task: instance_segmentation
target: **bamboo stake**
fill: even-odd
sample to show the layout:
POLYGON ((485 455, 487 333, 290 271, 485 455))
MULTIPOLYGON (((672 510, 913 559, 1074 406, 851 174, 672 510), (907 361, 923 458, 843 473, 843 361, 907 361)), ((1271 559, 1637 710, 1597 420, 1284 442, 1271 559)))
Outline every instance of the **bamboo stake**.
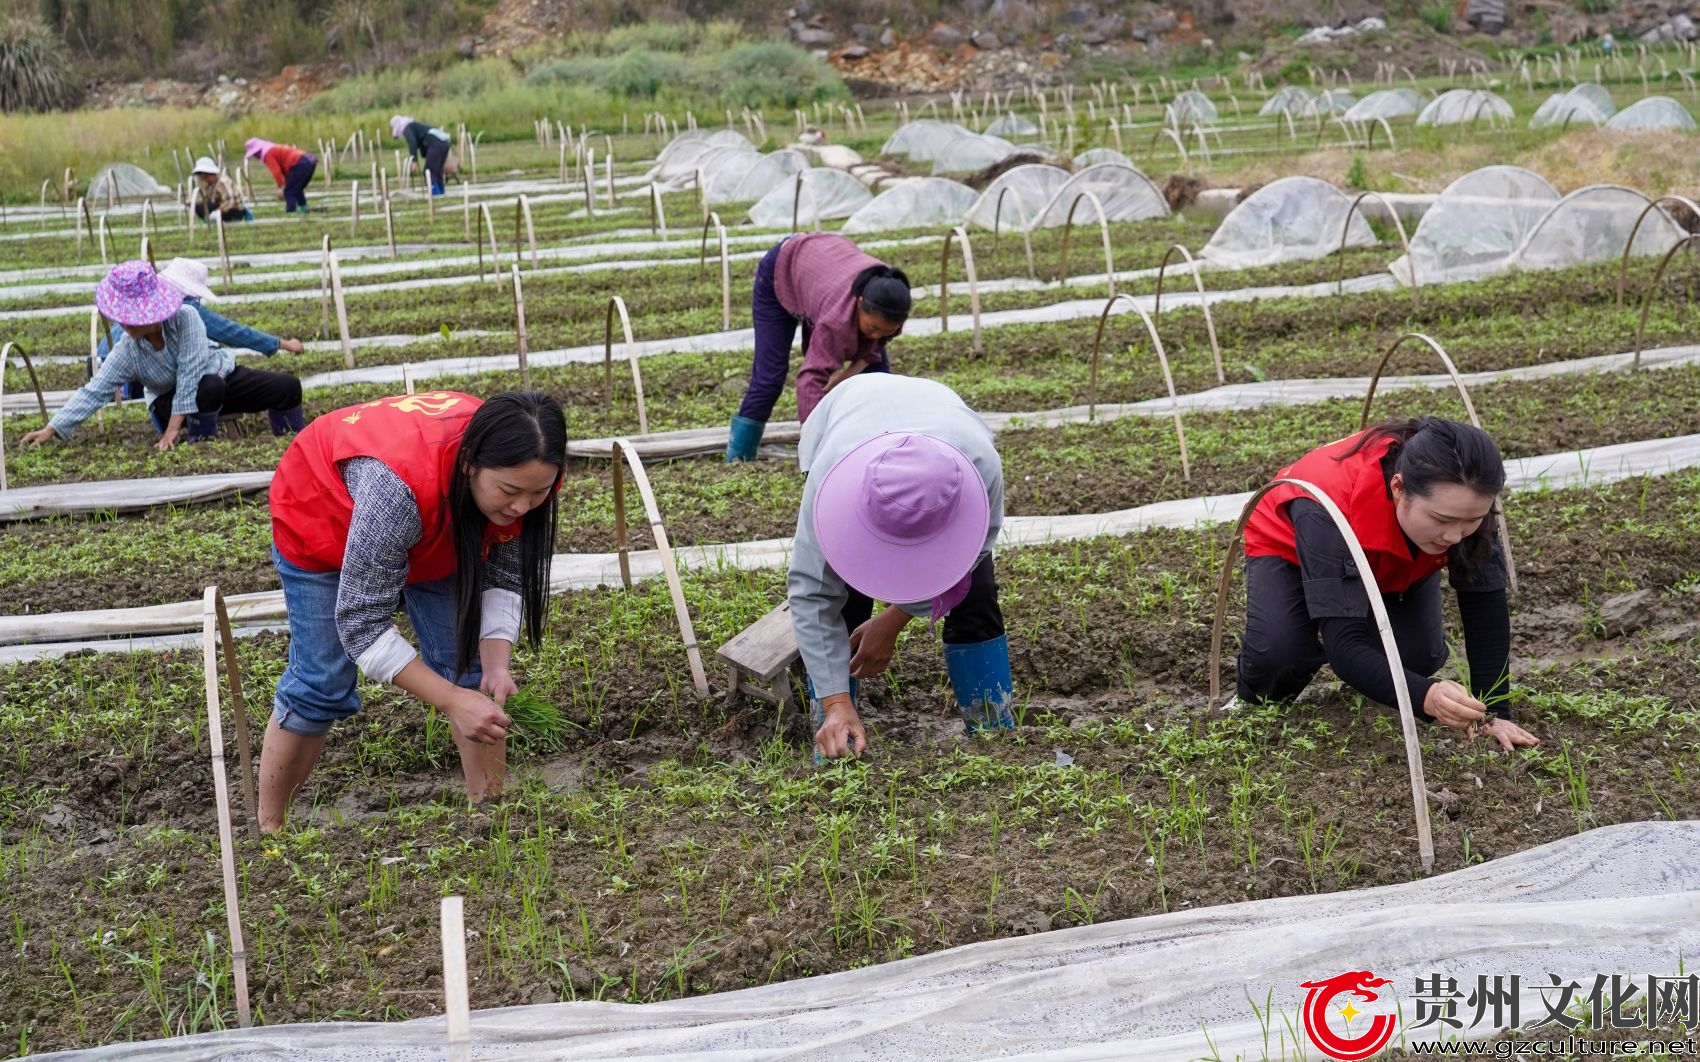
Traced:
POLYGON ((358 238, 358 226, 360 218, 360 188, 358 180, 353 180, 351 186, 350 239, 354 240, 358 238))
POLYGON ((531 258, 531 267, 534 271, 540 267, 540 263, 531 208, 528 197, 522 193, 516 200, 515 229, 514 239, 516 254, 516 263, 520 258, 520 227, 523 219, 524 231, 531 258))
POLYGON ((338 258, 334 251, 328 253, 328 263, 332 293, 335 305, 339 335, 346 370, 355 368, 354 353, 349 333, 346 308, 338 258))
POLYGON ((252 1023, 247 977, 246 951, 240 915, 240 893, 237 880, 228 783, 226 779, 218 677, 217 636, 215 630, 222 604, 217 586, 208 586, 204 594, 202 640, 210 753, 219 837, 224 895, 239 1028, 250 1028, 252 1023))
POLYGON ((638 357, 628 312, 623 299, 616 294, 608 301, 605 322, 605 387, 609 394, 611 409, 613 400, 612 365, 613 320, 616 310, 620 317, 633 379, 641 435, 649 433, 644 395, 638 357))
POLYGON ((616 503, 616 543, 620 553, 622 575, 626 588, 630 587, 629 563, 626 556, 629 546, 624 509, 619 457, 623 457, 639 489, 665 575, 695 688, 699 697, 708 698, 709 689, 687 601, 682 591, 675 558, 641 459, 628 439, 618 438, 614 445, 620 452, 612 463, 616 503))
POLYGON ((233 283, 232 274, 227 245, 226 230, 221 210, 213 210, 208 212, 213 216, 215 225, 220 256, 222 274, 227 294, 233 283))
POLYGON ((972 325, 972 348, 975 355, 982 353, 981 329, 981 302, 971 242, 965 227, 959 225, 946 233, 942 248, 940 278, 940 311, 941 333, 948 333, 949 264, 952 242, 960 243, 970 289, 972 325))
POLYGON ((518 362, 524 388, 529 391, 533 389, 528 360, 528 346, 523 293, 519 268, 517 263, 511 267, 512 290, 515 308, 517 341, 518 362))
POLYGON ((464 899, 459 896, 442 897, 440 909, 448 1062, 471 1062, 471 1041, 467 974, 465 950, 464 899))
POLYGON ((712 223, 717 232, 719 244, 719 261, 722 285, 723 330, 730 330, 730 268, 727 247, 726 231, 717 213, 710 212, 704 220, 701 243, 699 249, 699 282, 703 277, 706 264, 706 251, 708 226, 712 223))

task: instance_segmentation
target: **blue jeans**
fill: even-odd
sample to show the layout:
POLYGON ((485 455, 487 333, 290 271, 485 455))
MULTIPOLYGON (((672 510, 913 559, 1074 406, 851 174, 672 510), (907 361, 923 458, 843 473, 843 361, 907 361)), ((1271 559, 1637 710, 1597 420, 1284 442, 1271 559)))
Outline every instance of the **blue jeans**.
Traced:
MULTIPOLYGON (((274 716, 280 728, 306 737, 327 733, 338 720, 353 716, 359 711, 358 669, 342 645, 336 626, 336 605, 341 571, 315 572, 303 569, 284 559, 274 546, 271 554, 282 584, 290 631, 288 663, 274 694, 274 716)), ((453 578, 405 586, 401 602, 416 633, 424 662, 439 675, 464 688, 477 688, 482 678, 481 666, 475 659, 466 675, 455 675, 456 617, 453 578)))

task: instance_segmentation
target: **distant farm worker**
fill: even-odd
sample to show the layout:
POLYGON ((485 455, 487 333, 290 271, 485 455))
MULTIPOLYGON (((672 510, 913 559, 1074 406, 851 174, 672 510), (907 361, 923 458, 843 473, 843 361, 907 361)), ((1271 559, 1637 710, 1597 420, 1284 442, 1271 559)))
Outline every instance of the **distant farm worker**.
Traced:
POLYGON ((558 491, 566 450, 565 415, 556 400, 540 392, 503 392, 484 402, 463 393, 438 391, 376 400, 317 417, 284 453, 270 488, 274 564, 281 578, 291 634, 287 666, 278 683, 261 756, 259 814, 262 829, 275 832, 318 759, 333 725, 359 711, 358 677, 394 685, 438 709, 450 725, 472 799, 499 794, 505 777, 506 699, 518 689, 510 673, 510 651, 523 628, 532 645, 540 640, 546 615, 558 491), (424 657, 409 644, 392 622, 399 601, 409 617, 424 657))
MULTIPOLYGON (((184 293, 185 304, 192 307, 201 318, 209 343, 222 347, 249 349, 271 358, 280 350, 290 353, 301 353, 305 347, 299 339, 283 339, 234 321, 206 307, 203 302, 217 298, 207 285, 209 271, 205 264, 193 259, 174 258, 159 273, 159 278, 184 293)), ((274 434, 282 434, 286 431, 299 431, 304 425, 304 415, 298 409, 290 411, 268 410, 274 434)), ((125 336, 122 327, 114 325, 107 339, 102 340, 98 352, 99 359, 107 357, 111 345, 115 345, 125 336)), ((125 395, 130 398, 141 397, 140 389, 125 395)))
POLYGON ((756 350, 750 380, 737 415, 732 417, 727 462, 753 460, 772 410, 784 389, 789 372, 791 347, 800 322, 802 330, 803 361, 796 384, 799 419, 806 422, 825 394, 846 378, 865 371, 891 372, 885 345, 900 333, 913 305, 907 275, 862 252, 851 240, 831 232, 787 236, 766 254, 757 268, 752 303, 756 350))
POLYGON ((162 434, 155 449, 169 451, 179 440, 198 442, 216 437, 219 413, 274 412, 274 433, 294 430, 304 423, 301 383, 294 375, 237 367, 230 351, 210 345, 198 310, 185 302, 183 292, 157 276, 149 262, 139 260, 116 264, 96 289, 98 311, 121 326, 125 336, 115 344, 90 381, 76 391, 45 427, 22 437, 31 444, 69 437, 83 421, 112 399, 116 389, 135 379, 142 382, 154 427, 162 434))
POLYGON ((430 195, 441 196, 445 193, 444 180, 444 167, 450 151, 451 137, 446 131, 403 115, 394 115, 390 121, 392 136, 405 141, 408 149, 409 156, 421 159, 430 183, 430 195))
POLYGON ((991 554, 1003 521, 1002 465, 988 427, 951 389, 937 382, 882 373, 849 378, 826 395, 802 431, 799 459, 806 481, 789 568, 788 598, 796 639, 807 671, 811 722, 819 756, 830 758, 861 754, 867 738, 859 712, 859 682, 881 674, 890 665, 899 633, 914 618, 943 621, 944 657, 956 700, 970 732, 1013 728, 1011 665, 991 554), (878 616, 872 615, 873 600, 889 603, 878 616))
POLYGON ((281 190, 280 195, 285 205, 286 213, 307 213, 306 189, 315 173, 318 159, 292 146, 279 144, 259 138, 248 138, 245 147, 245 157, 259 159, 266 167, 281 190))
MULTIPOLYGON (((1491 437, 1472 425, 1431 417, 1382 424, 1316 449, 1277 475, 1304 480, 1321 489, 1341 509, 1365 553, 1392 625, 1414 711, 1423 719, 1489 734, 1506 750, 1539 742, 1508 718, 1510 627, 1505 560, 1491 519, 1506 478, 1500 452, 1491 437), (1447 660, 1440 587, 1443 568, 1457 596, 1468 660, 1469 686, 1432 678, 1447 660)), ((1299 488, 1281 485, 1263 497, 1245 528, 1248 612, 1237 677, 1239 698, 1250 702, 1296 698, 1326 660, 1345 684, 1388 706, 1397 703, 1393 680, 1367 596, 1367 588, 1336 525, 1323 507, 1299 488)))
POLYGON ((192 173, 194 183, 188 196, 197 219, 210 220, 213 213, 219 214, 225 222, 252 221, 252 212, 246 208, 241 195, 234 182, 211 157, 202 156, 196 160, 192 173))

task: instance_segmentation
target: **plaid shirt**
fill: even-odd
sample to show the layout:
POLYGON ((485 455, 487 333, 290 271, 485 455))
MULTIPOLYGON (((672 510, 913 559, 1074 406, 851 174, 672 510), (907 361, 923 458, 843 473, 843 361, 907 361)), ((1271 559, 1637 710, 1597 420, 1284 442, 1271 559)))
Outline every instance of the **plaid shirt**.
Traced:
POLYGON ((110 401, 116 389, 131 380, 141 380, 149 403, 162 394, 172 394, 171 415, 189 415, 197 412, 197 391, 203 375, 227 376, 235 367, 235 357, 229 350, 209 345, 204 324, 195 308, 186 304, 163 324, 164 348, 156 351, 150 343, 126 337, 116 344, 91 380, 75 392, 49 423, 60 437, 69 437, 84 420, 110 401))

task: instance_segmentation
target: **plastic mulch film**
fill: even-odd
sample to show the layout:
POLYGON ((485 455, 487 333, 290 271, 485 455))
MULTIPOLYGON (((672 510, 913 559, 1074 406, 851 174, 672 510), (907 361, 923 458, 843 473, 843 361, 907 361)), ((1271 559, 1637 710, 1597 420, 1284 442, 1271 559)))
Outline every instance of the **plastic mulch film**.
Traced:
POLYGON ((1599 85, 1592 83, 1583 83, 1563 92, 1555 93, 1542 103, 1530 120, 1530 127, 1537 128, 1552 126, 1600 126, 1615 114, 1617 109, 1609 93, 1599 85))
POLYGON ((1617 131, 1693 131, 1696 127, 1695 120, 1682 104, 1667 96, 1654 96, 1640 100, 1611 117, 1605 124, 1605 129, 1617 131))
POLYGON ((1170 124, 1177 128, 1184 129, 1194 125, 1214 125, 1218 120, 1218 111, 1215 104, 1204 94, 1197 90, 1187 90, 1178 94, 1168 105, 1170 124))
POLYGON ((1137 168, 1125 154, 1112 148, 1098 147, 1086 150, 1074 156, 1071 163, 1075 170, 1079 171, 1095 165, 1112 164, 1133 168, 1137 168))
POLYGON ((1492 92, 1461 88, 1447 91, 1429 103, 1418 116, 1416 124, 1420 126, 1440 126, 1475 122, 1479 120, 1509 120, 1514 117, 1514 111, 1506 101, 1492 92))
POLYGON ((1308 89, 1298 86, 1283 86, 1267 99, 1258 112, 1260 116, 1277 116, 1283 113, 1299 113, 1312 97, 1312 93, 1308 89))
POLYGON ((1072 208, 1076 223, 1097 221, 1089 204, 1074 206, 1077 197, 1088 192, 1094 195, 1102 205, 1106 219, 1112 223, 1168 217, 1169 213, 1167 202, 1160 189, 1147 177, 1135 168, 1112 163, 1090 166, 1074 175, 1054 192, 1050 200, 1042 209, 1034 224, 1036 228, 1060 227, 1065 224, 1072 208))
MULTIPOLYGON (((890 963, 723 993, 644 1004, 574 1002, 475 1011, 470 1022, 473 1057, 514 1062, 569 1058, 579 1062, 877 1062, 922 1058, 943 1062, 997 1057, 1022 1062, 1188 1062, 1201 1058, 1320 1059, 1301 1018, 1310 984, 1363 970, 1379 990, 1352 995, 1360 1015, 1387 1014, 1389 1046, 1410 1048, 1446 1037, 1495 1038, 1501 1025, 1530 1026, 1552 1010, 1553 986, 1576 982, 1576 1002, 1616 975, 1638 990, 1683 986, 1685 961, 1700 945, 1700 823, 1644 822, 1606 826, 1435 877, 1354 891, 1247 901, 990 940, 890 963), (1480 984, 1510 991, 1522 1020, 1507 1020, 1509 1002, 1471 1007, 1464 999, 1480 984), (1456 1004, 1442 1009, 1442 984, 1459 987, 1456 1004), (1435 1004, 1426 1022, 1418 998, 1435 1004)), ((444 1057, 446 1021, 434 1016, 403 1023, 307 1023, 207 1034, 39 1056, 52 1062, 210 1062, 221 1059, 309 1062, 419 1062, 444 1057)), ((1331 1019, 1335 1035, 1361 1037, 1376 1025, 1331 1019)), ((1528 1035, 1563 1040, 1564 1025, 1528 1035)), ((1414 862, 1414 852, 1389 851, 1387 860, 1414 862)), ((1399 781, 1386 775, 1372 782, 1394 791, 1399 781)))
POLYGON ((964 215, 979 197, 979 193, 965 184, 942 178, 903 179, 887 188, 850 216, 841 229, 845 235, 909 228, 951 227, 961 223, 964 215))
POLYGON ((1346 220, 1353 199, 1329 182, 1306 176, 1282 178, 1260 188, 1228 214, 1198 256, 1203 259, 1232 268, 1247 268, 1289 261, 1319 259, 1340 250, 1344 233, 1344 247, 1371 247, 1378 241, 1360 212, 1353 212, 1350 222, 1346 220))
POLYGON ((114 163, 101 168, 90 181, 85 195, 91 204, 104 203, 109 197, 109 186, 112 198, 132 201, 147 198, 171 197, 174 193, 172 189, 164 186, 149 173, 137 166, 126 163, 114 163))
MULTIPOLYGON (((1523 269, 1566 268, 1590 262, 1614 262, 1620 260, 1632 228, 1651 201, 1640 191, 1618 185, 1600 184, 1578 189, 1558 201, 1536 224, 1512 258, 1512 266, 1523 269)), ((1636 231, 1632 255, 1649 256, 1663 254, 1683 238, 1685 232, 1663 209, 1651 211, 1636 231)))
POLYGON ((1419 114, 1423 107, 1422 97, 1415 91, 1407 88, 1377 90, 1354 103, 1340 115, 1343 122, 1365 122, 1379 118, 1386 120, 1419 114))
POLYGON ((1561 198, 1557 190, 1540 175, 1516 166, 1490 166, 1469 173, 1452 182, 1426 211, 1411 238, 1409 259, 1403 255, 1388 267, 1401 283, 1411 285, 1413 260, 1418 285, 1471 279, 1503 270, 1535 226, 1561 198))
POLYGON ((1032 137, 1040 135, 1041 131, 1037 125, 1025 117, 1010 112, 998 117, 988 124, 983 133, 1004 138, 1017 137, 1032 137))
POLYGON ((713 207, 727 203, 755 201, 785 179, 811 167, 808 158, 799 152, 787 149, 764 155, 742 158, 736 166, 724 166, 713 175, 705 174, 706 201, 713 207))
POLYGON ((1023 150, 1009 141, 997 136, 970 133, 951 142, 947 150, 933 159, 933 175, 952 173, 965 174, 983 170, 1023 150))
POLYGON ((1031 225, 1047 202, 1072 176, 1066 169, 1045 164, 1027 164, 1012 168, 995 179, 981 194, 978 200, 967 212, 966 220, 981 228, 992 231, 996 220, 996 227, 1004 229, 1022 229, 1031 225), (997 217, 1001 200, 1001 220, 997 217))
POLYGON ((837 170, 817 168, 801 172, 774 186, 750 208, 750 221, 761 227, 785 227, 791 224, 795 205, 797 226, 813 225, 817 221, 849 217, 872 200, 871 193, 851 175, 837 170), (803 185, 799 196, 795 185, 800 178, 803 185))

